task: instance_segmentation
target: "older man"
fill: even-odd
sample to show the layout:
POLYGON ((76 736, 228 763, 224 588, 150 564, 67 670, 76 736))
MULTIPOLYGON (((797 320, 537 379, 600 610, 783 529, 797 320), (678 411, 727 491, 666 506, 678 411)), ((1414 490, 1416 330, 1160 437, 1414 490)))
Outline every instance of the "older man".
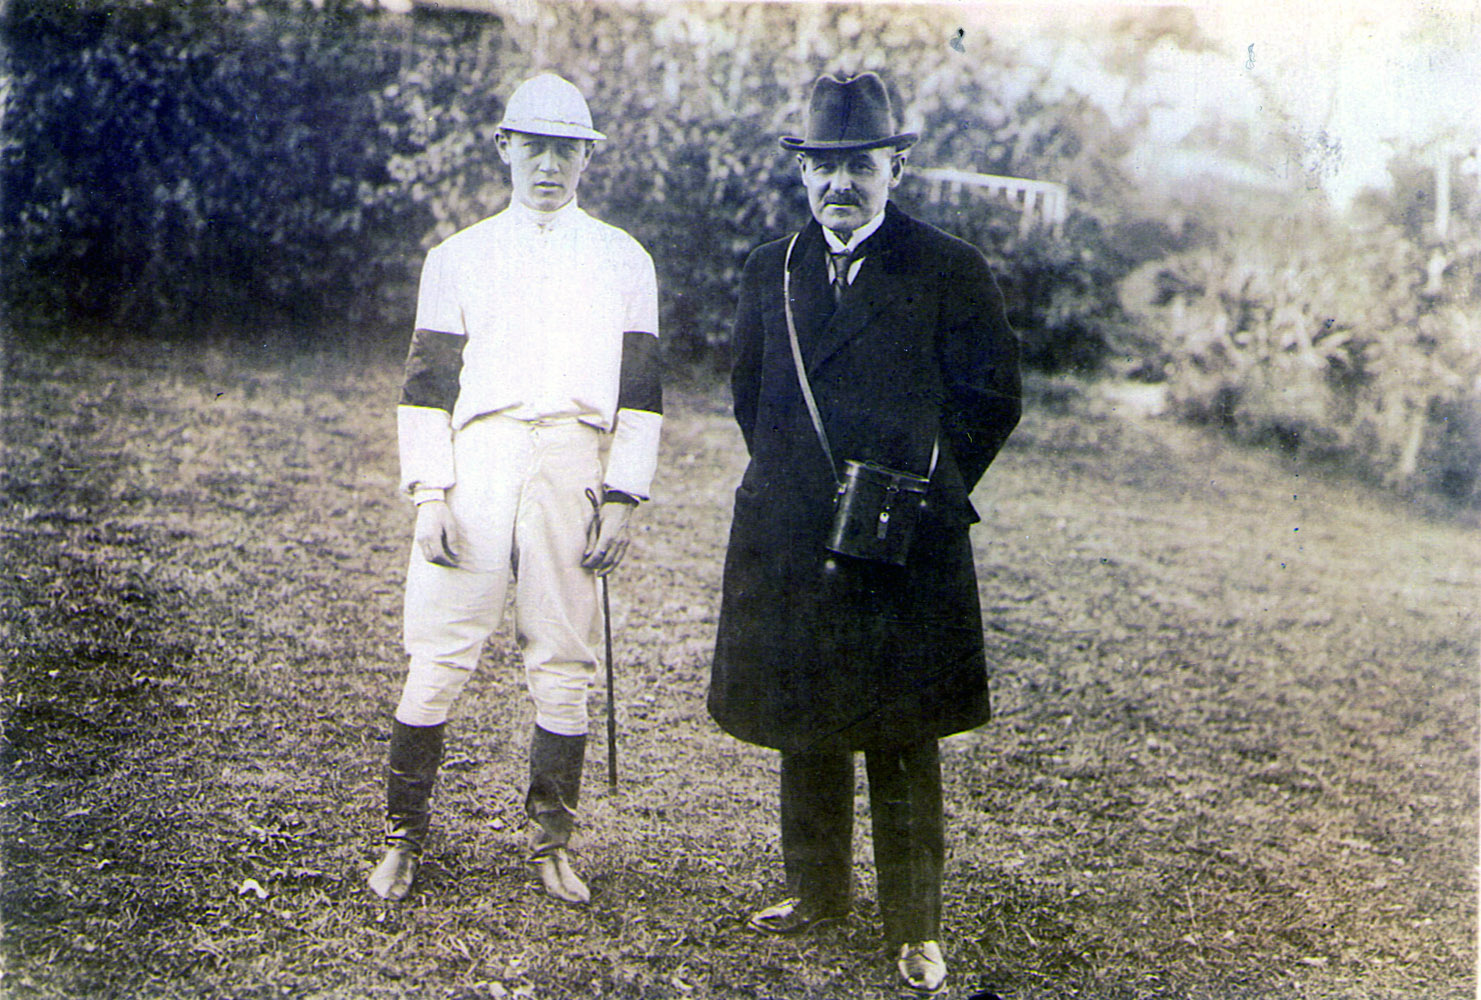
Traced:
POLYGON ((751 457, 735 497, 708 708, 732 736, 781 751, 781 843, 788 889, 785 899, 752 915, 753 928, 787 934, 845 915, 850 905, 854 751, 865 753, 881 911, 887 945, 907 986, 926 993, 941 989, 947 972, 939 941, 944 840, 937 738, 983 724, 991 710, 969 525, 978 519, 968 497, 1021 415, 1018 347, 993 276, 977 249, 905 214, 889 201, 917 135, 898 132, 883 81, 868 73, 846 80, 822 77, 811 94, 806 136, 779 140, 797 159, 814 221, 798 234, 756 248, 744 268, 733 340, 733 407, 751 457), (882 495, 850 487, 868 474, 885 476, 882 495), (913 521, 913 535, 894 540, 895 528, 913 521))
POLYGON ((496 138, 497 153, 510 170, 513 199, 507 209, 452 236, 429 252, 423 270, 414 332, 398 412, 402 482, 418 511, 405 595, 405 644, 410 666, 393 720, 387 775, 387 852, 369 878, 372 890, 385 899, 402 899, 411 887, 430 824, 429 804, 450 711, 502 616, 511 569, 517 565, 515 603, 527 685, 536 707, 526 808, 535 825, 533 855, 546 891, 565 902, 585 903, 590 894, 567 857, 584 759, 588 690, 596 669, 599 610, 596 576, 614 568, 626 550, 629 514, 651 488, 661 423, 656 282, 652 259, 631 236, 586 214, 577 204, 576 191, 601 133, 594 129, 585 99, 572 84, 550 73, 523 83, 510 98, 496 138))

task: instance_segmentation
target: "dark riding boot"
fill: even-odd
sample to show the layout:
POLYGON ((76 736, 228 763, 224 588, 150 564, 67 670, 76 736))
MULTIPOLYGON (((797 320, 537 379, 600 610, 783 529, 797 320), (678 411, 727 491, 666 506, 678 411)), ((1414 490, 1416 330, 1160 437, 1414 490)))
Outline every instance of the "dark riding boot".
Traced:
POLYGON ((532 847, 532 856, 547 894, 567 902, 581 904, 589 902, 591 892, 571 868, 567 848, 575 822, 586 743, 586 735, 570 736, 551 733, 537 726, 532 737, 530 760, 530 779, 525 811, 536 824, 532 847))
POLYGON ((443 751, 445 724, 411 726, 394 719, 386 775, 386 828, 387 854, 369 877, 369 886, 379 897, 394 901, 403 899, 408 893, 414 880, 430 824, 430 798, 443 751))

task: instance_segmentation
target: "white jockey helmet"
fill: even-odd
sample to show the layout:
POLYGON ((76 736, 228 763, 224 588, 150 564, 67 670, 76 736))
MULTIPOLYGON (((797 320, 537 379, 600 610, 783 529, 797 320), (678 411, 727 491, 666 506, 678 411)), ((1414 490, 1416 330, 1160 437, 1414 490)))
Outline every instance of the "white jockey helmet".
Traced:
POLYGON ((552 73, 543 73, 528 80, 519 86, 510 97, 499 127, 506 130, 542 135, 601 141, 607 137, 592 127, 592 118, 586 101, 575 85, 552 73))

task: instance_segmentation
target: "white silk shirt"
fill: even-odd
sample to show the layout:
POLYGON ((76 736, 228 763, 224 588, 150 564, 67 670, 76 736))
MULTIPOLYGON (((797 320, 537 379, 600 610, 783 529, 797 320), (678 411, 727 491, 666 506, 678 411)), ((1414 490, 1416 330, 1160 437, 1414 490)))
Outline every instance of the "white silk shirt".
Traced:
POLYGON ((450 237, 429 252, 422 272, 414 338, 398 417, 403 487, 421 497, 456 483, 450 436, 477 418, 495 413, 527 421, 574 419, 614 435, 607 463, 605 486, 641 497, 648 497, 656 464, 661 415, 657 357, 658 303, 655 271, 650 255, 628 234, 585 213, 574 201, 554 213, 539 213, 518 203, 450 237))

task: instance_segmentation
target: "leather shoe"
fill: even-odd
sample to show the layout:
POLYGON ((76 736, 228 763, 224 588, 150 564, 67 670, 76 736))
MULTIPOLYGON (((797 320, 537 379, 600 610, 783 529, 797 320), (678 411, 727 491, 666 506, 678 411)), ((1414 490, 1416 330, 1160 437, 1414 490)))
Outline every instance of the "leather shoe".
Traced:
POLYGON ((534 859, 545 891, 553 897, 572 904, 587 904, 590 900, 590 891, 583 881, 576 875, 570 864, 567 850, 563 847, 557 847, 538 854, 534 859))
POLYGON ((382 860, 369 876, 369 887, 381 898, 390 901, 400 901, 407 896, 414 880, 419 864, 419 854, 414 850, 399 844, 390 847, 382 860))
POLYGON ((779 934, 790 934, 797 933, 824 921, 843 919, 847 910, 829 911, 796 897, 787 897, 775 904, 752 913, 748 919, 748 925, 755 930, 779 934))
POLYGON ((901 946, 897 967, 900 975, 908 988, 918 994, 929 995, 938 992, 943 986, 947 973, 946 965, 938 942, 929 940, 922 942, 906 943, 901 946))

